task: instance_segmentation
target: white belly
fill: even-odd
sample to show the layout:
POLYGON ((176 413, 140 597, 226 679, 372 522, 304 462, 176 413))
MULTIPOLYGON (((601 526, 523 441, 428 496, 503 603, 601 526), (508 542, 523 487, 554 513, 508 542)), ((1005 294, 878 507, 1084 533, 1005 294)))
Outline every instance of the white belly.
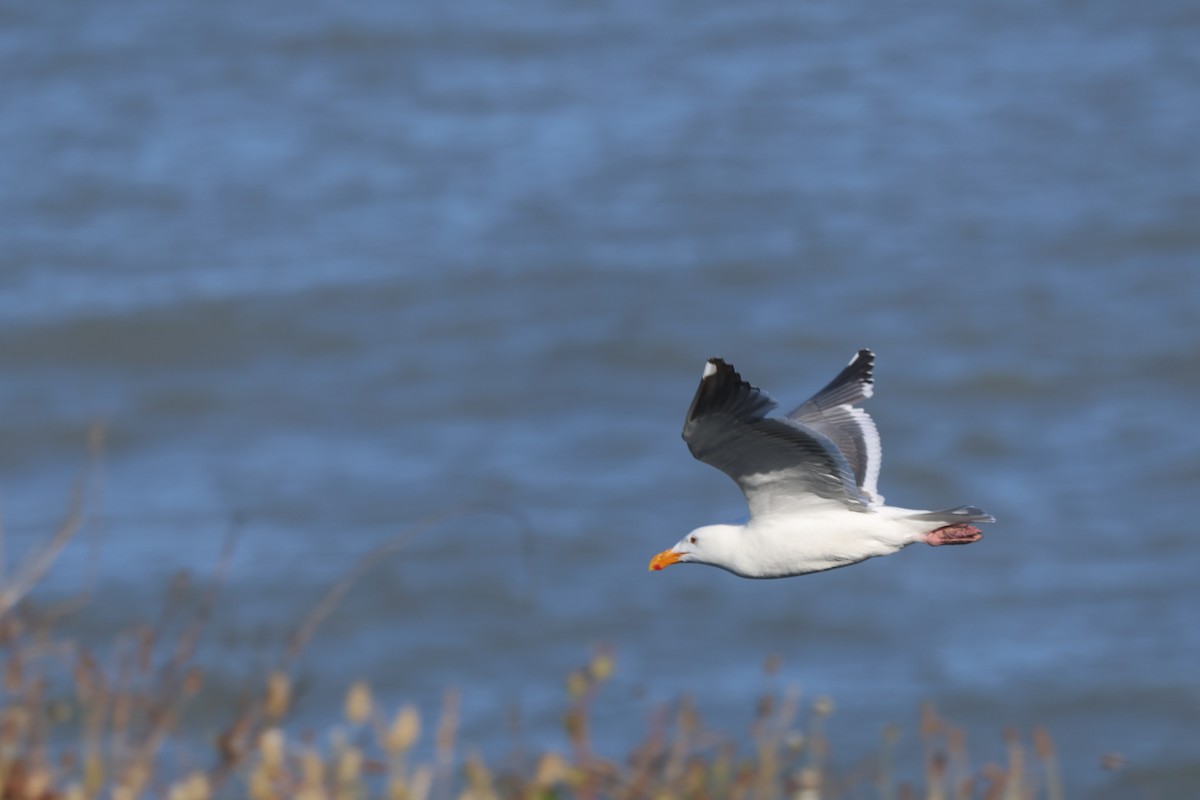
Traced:
POLYGON ((746 558, 740 558, 730 571, 747 578, 779 578, 827 570, 849 565, 874 557, 891 554, 916 541, 922 530, 922 524, 905 520, 891 508, 882 514, 876 511, 850 512, 838 504, 810 510, 800 514, 771 516, 763 520, 751 519, 744 529, 746 558))

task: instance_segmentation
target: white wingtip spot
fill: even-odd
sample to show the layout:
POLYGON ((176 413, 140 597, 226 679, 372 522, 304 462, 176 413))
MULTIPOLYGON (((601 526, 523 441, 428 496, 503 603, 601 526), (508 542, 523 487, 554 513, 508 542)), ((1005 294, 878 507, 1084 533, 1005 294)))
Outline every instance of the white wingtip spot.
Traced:
POLYGON ((703 380, 717 373, 717 369, 715 365, 712 361, 708 361, 705 366, 702 377, 703 380))

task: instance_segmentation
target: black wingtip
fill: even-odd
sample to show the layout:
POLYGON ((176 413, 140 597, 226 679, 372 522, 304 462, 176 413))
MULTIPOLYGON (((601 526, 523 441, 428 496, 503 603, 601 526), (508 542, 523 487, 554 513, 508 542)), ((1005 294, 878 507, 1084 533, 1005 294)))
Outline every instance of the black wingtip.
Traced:
POLYGON ((774 405, 768 396, 744 380, 732 365, 717 356, 707 359, 700 382, 687 414, 686 421, 690 422, 705 414, 724 411, 740 416, 745 415, 761 416, 768 412, 774 405))
POLYGON ((702 376, 702 380, 708 379, 715 374, 726 374, 730 373, 737 375, 735 368, 721 357, 710 357, 706 362, 705 370, 702 376))
POLYGON ((874 370, 876 355, 871 349, 863 348, 858 351, 850 366, 854 366, 861 363, 861 373, 863 382, 869 385, 874 385, 874 370))
POLYGON ((866 347, 858 350, 847 366, 834 378, 826 388, 827 389, 840 385, 854 382, 867 385, 873 385, 874 379, 875 353, 866 347))
POLYGON ((844 404, 853 404, 872 396, 874 384, 874 370, 875 354, 867 347, 858 350, 847 366, 832 380, 797 410, 798 412, 807 407, 826 408, 844 404))

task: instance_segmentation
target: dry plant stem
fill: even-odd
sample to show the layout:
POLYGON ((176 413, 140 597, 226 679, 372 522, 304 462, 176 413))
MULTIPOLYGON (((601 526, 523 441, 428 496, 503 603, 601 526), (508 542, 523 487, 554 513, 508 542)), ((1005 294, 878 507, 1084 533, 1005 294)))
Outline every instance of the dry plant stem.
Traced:
POLYGON ((436 734, 436 769, 434 775, 434 787, 440 790, 436 797, 448 797, 451 791, 451 776, 454 760, 455 744, 458 722, 459 697, 457 692, 448 689, 444 694, 442 715, 436 734))
POLYGON ((624 800, 634 800, 650 793, 650 786, 653 780, 655 769, 665 758, 667 736, 665 729, 668 712, 667 708, 659 708, 652 714, 648 736, 644 742, 631 756, 632 771, 624 792, 620 797, 624 800))
MULTIPOLYGON (((384 561, 386 557, 399 551, 418 536, 455 517, 490 510, 486 509, 469 509, 429 516, 413 524, 406 530, 360 557, 349 571, 314 605, 288 637, 281 664, 275 670, 284 674, 287 667, 296 661, 315 635, 320 625, 334 612, 351 588, 371 569, 384 561)), ((243 710, 220 736, 218 746, 221 756, 221 765, 214 776, 214 788, 220 788, 250 750, 246 743, 255 741, 266 725, 274 722, 265 711, 267 696, 258 696, 256 700, 246 703, 243 710)), ((228 563, 223 557, 220 575, 226 575, 228 563)), ((231 537, 227 552, 232 554, 232 542, 237 539, 231 537)))
POLYGON ((877 790, 880 800, 894 800, 895 796, 894 781, 894 764, 896 747, 900 737, 899 730, 895 725, 889 723, 883 731, 879 762, 877 784, 877 790))
MULTIPOLYGON (((406 546, 417 537, 453 518, 484 513, 491 513, 520 520, 520 515, 505 507, 476 506, 428 516, 414 523, 404 531, 359 558, 354 565, 312 608, 288 638, 279 671, 296 661, 315 635, 320 625, 334 612, 351 588, 369 571, 406 546)), ((222 755, 222 766, 214 778, 215 786, 219 788, 248 751, 246 741, 254 741, 265 725, 264 703, 266 698, 261 696, 249 704, 220 737, 219 749, 222 755)))
POLYGON ((1064 800, 1064 795, 1060 773, 1053 742, 1046 728, 1039 727, 1034 729, 1033 735, 1035 751, 1041 761, 1046 781, 1046 800, 1064 800))
POLYGON ((216 567, 205 594, 190 623, 178 640, 172 657, 162 669, 163 680, 172 683, 180 679, 180 671, 191 662, 199 642, 211 621, 212 613, 221 591, 224 587, 241 532, 240 520, 235 519, 225 537, 216 567))
POLYGON ((680 703, 675 729, 675 739, 671 745, 664 775, 664 779, 668 782, 673 782, 682 776, 686 758, 693 749, 694 741, 694 735, 698 726, 694 704, 694 700, 689 696, 683 698, 680 703))
POLYGON ((0 617, 7 615, 43 578, 59 555, 78 531, 82 518, 83 493, 81 480, 77 480, 73 489, 68 514, 47 544, 27 557, 13 575, 5 578, 3 587, 0 591, 0 617))
POLYGON ((320 624, 335 610, 347 593, 366 573, 409 544, 419 536, 451 519, 482 513, 512 514, 506 510, 477 507, 430 515, 412 524, 405 530, 360 557, 352 568, 340 579, 333 586, 309 612, 289 637, 284 657, 286 662, 294 661, 311 640, 320 624))
POLYGON ((946 744, 948 755, 948 770, 947 774, 952 795, 957 800, 970 800, 973 788, 970 778, 969 760, 966 748, 966 734, 962 728, 954 726, 948 726, 946 737, 946 744))
POLYGON ((4 617, 41 581, 61 552, 74 537, 82 524, 87 474, 96 468, 101 456, 106 430, 104 424, 96 423, 89 428, 89 458, 83 474, 76 479, 73 485, 67 515, 50 540, 41 549, 29 554, 13 575, 3 575, 2 528, 0 528, 0 580, 4 584, 0 591, 0 618, 4 617))
POLYGON ((1025 766, 1025 756, 1019 735, 1015 730, 1009 729, 1004 733, 1008 748, 1008 769, 1004 800, 1024 800, 1026 779, 1025 766))

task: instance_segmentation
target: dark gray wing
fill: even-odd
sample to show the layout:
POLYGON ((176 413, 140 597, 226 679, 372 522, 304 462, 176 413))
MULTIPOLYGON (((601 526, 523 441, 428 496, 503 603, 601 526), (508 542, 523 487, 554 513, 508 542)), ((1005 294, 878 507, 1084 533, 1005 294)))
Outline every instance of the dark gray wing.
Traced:
POLYGON ((686 417, 682 436, 693 456, 725 473, 737 483, 747 498, 751 516, 785 511, 821 500, 838 502, 854 510, 867 511, 868 501, 857 491, 852 468, 827 436, 796 420, 766 417, 776 404, 765 393, 749 384, 726 361, 710 358, 686 417))
POLYGON ((854 405, 873 395, 873 369, 875 356, 869 349, 861 349, 847 367, 811 398, 786 416, 826 436, 840 451, 853 470, 856 486, 872 505, 882 504, 883 499, 877 490, 882 451, 880 439, 876 426, 867 412, 854 405))

